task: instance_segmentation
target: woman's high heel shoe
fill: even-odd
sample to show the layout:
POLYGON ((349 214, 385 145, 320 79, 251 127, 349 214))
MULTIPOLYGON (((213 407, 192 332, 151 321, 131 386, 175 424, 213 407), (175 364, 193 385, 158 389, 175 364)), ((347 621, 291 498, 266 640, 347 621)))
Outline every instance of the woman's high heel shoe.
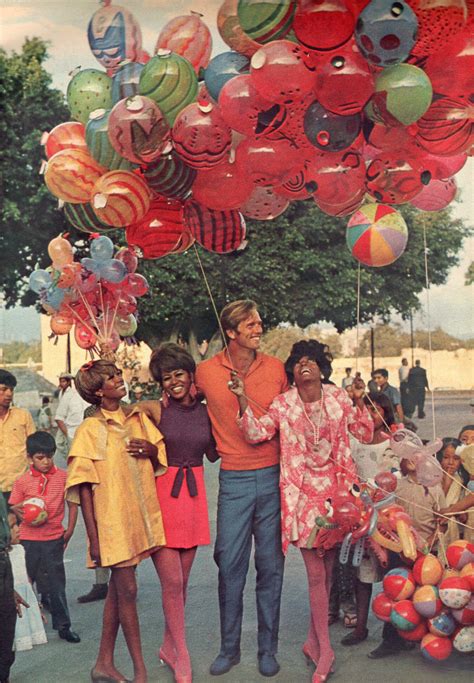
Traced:
POLYGON ((160 649, 158 653, 158 658, 160 662, 162 665, 166 665, 174 672, 175 665, 176 661, 175 657, 173 658, 161 648, 160 649))
POLYGON ((321 658, 317 669, 313 675, 312 679, 312 683, 324 683, 328 678, 334 671, 335 658, 333 654, 329 661, 325 662, 323 658, 321 658))
POLYGON ((311 652, 307 644, 305 642, 302 647, 302 652, 305 657, 307 666, 311 666, 312 665, 316 666, 317 662, 314 655, 311 652))

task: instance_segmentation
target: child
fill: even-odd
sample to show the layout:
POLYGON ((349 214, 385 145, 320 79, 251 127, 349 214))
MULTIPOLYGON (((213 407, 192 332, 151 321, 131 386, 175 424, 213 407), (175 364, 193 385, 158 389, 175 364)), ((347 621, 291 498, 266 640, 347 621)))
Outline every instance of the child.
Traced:
MULTIPOLYGON (((389 445, 385 434, 395 421, 392 405, 388 396, 380 393, 367 395, 364 400, 374 423, 374 434, 370 444, 363 444, 351 438, 351 453, 357 469, 358 474, 362 482, 375 478, 381 471, 390 471, 399 467, 399 462, 389 445)), ((381 580, 382 576, 382 569, 373 553, 366 552, 354 578, 356 605, 356 625, 354 630, 342 639, 341 644, 348 646, 355 645, 365 640, 368 636, 367 623, 373 584, 381 580)))
MULTIPOLYGON (((461 456, 458 450, 462 442, 458 439, 449 437, 443 439, 443 443, 441 449, 437 452, 436 456, 441 465, 442 469, 446 473, 443 477, 442 486, 446 499, 446 505, 450 506, 456 503, 464 497, 464 488, 469 480, 469 476, 461 462, 461 456)), ((451 518, 447 525, 446 531, 440 539, 440 544, 445 548, 454 541, 458 540, 461 536, 462 527, 458 525, 455 518, 451 518)))
MULTIPOLYGON (((401 505, 409 515, 416 530, 431 549, 439 533, 440 519, 436 514, 445 506, 445 496, 440 484, 429 488, 417 483, 415 464, 407 459, 401 459, 400 468, 403 476, 398 483, 396 491, 397 503, 401 505)), ((391 623, 385 622, 382 634, 383 639, 379 646, 368 654, 369 658, 378 659, 412 648, 414 644, 403 640, 391 623)), ((396 561, 388 568, 393 568, 402 563, 400 558, 392 554, 391 559, 396 561)))
POLYGON ((22 519, 24 502, 31 498, 39 498, 44 500, 47 518, 41 525, 34 526, 23 520, 20 525, 20 539, 25 551, 26 568, 30 581, 34 583, 40 571, 45 570, 48 577, 48 589, 53 628, 58 631, 60 638, 72 643, 80 643, 80 636, 70 629, 71 623, 66 596, 66 580, 63 559, 65 548, 73 533, 77 518, 77 506, 68 503, 68 525, 65 532, 62 524, 65 511, 64 495, 66 480, 66 472, 56 467, 53 461, 56 445, 53 437, 48 432, 38 431, 28 437, 26 441, 27 454, 30 466, 29 470, 15 481, 9 501, 14 513, 22 519))
POLYGON ((10 558, 13 574, 15 591, 29 604, 29 608, 21 618, 16 621, 14 648, 17 651, 31 650, 33 646, 46 643, 47 639, 39 606, 35 593, 28 578, 25 562, 25 552, 23 547, 20 543, 19 530, 16 515, 11 513, 8 517, 10 527, 12 547, 10 551, 10 558))
POLYGON ((67 498, 81 505, 89 542, 89 567, 110 567, 111 577, 104 608, 103 625, 99 654, 91 674, 92 681, 124 680, 124 676, 115 668, 113 657, 118 627, 122 626, 127 645, 133 662, 135 683, 145 683, 147 674, 142 654, 137 610, 135 568, 141 560, 151 556, 156 563, 159 549, 165 542, 161 513, 156 493, 154 473, 163 473, 166 468, 166 459, 162 435, 144 413, 139 411, 137 406, 121 406, 120 401, 127 394, 121 372, 110 360, 90 361, 81 367, 75 378, 76 389, 82 398, 97 407, 95 414, 85 419, 77 431, 69 453, 68 465, 67 498))

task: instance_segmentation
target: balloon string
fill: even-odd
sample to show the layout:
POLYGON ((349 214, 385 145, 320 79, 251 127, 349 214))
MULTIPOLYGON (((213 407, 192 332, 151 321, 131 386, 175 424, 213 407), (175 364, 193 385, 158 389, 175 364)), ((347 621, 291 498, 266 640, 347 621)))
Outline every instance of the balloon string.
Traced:
POLYGON ((95 330, 90 326, 88 324, 68 303, 67 306, 73 315, 74 316, 85 326, 89 331, 90 332, 96 337, 98 336, 96 330, 95 330))
POLYGON ((426 232, 426 227, 423 223, 424 262, 426 289, 426 303, 428 323, 429 360, 430 370, 430 387, 432 414, 433 436, 433 441, 436 437, 436 424, 433 379, 432 339, 431 330, 430 301, 430 286, 428 262, 428 252, 426 232))
POLYGON ((357 284, 357 304, 356 313, 357 317, 356 338, 356 359, 355 368, 356 372, 358 371, 359 359, 359 338, 360 316, 360 309, 361 287, 361 265, 358 261, 357 284))

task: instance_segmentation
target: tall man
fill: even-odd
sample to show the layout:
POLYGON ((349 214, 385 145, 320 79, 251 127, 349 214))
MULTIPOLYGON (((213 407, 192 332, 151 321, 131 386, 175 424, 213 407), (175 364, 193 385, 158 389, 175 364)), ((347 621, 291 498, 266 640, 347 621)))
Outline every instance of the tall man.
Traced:
POLYGON ((419 419, 423 419, 425 416, 424 408, 425 400, 425 390, 429 389, 426 370, 421 367, 420 360, 415 360, 415 367, 410 369, 408 377, 408 384, 410 393, 412 400, 413 410, 417 409, 417 415, 419 419))
POLYGON ((59 430, 65 438, 67 446, 67 450, 65 455, 66 459, 69 448, 77 428, 82 422, 84 418, 84 412, 89 406, 80 396, 71 383, 73 378, 72 374, 64 372, 60 374, 59 379, 60 390, 58 407, 56 411, 55 420, 59 430))
POLYGON ((406 417, 411 417, 413 410, 411 406, 412 403, 408 385, 408 378, 410 369, 408 363, 408 358, 401 358, 401 365, 398 370, 399 380, 399 386, 401 402, 403 412, 406 417))
POLYGON ((14 391, 17 381, 14 375, 8 371, 0 369, 0 489, 7 503, 15 480, 26 471, 28 465, 26 451, 26 440, 29 435, 36 431, 30 412, 24 409, 12 406, 14 391))
POLYGON ((256 593, 258 622, 258 661, 260 674, 267 676, 277 675, 280 667, 275 657, 277 651, 281 593, 284 563, 281 544, 279 477, 279 444, 277 439, 251 446, 246 442, 237 425, 238 399, 227 389, 234 372, 244 379, 247 396, 257 417, 263 415, 276 395, 287 389, 287 382, 283 364, 277 359, 258 352, 262 334, 262 322, 254 301, 240 300, 229 304, 222 310, 220 321, 227 338, 228 348, 198 365, 195 382, 206 397, 213 430, 221 460, 217 517, 217 533, 214 558, 219 570, 219 598, 221 633, 221 650, 209 669, 212 676, 224 674, 240 661, 240 644, 243 609, 243 595, 252 547, 252 536, 255 544, 255 562, 257 573, 256 593))

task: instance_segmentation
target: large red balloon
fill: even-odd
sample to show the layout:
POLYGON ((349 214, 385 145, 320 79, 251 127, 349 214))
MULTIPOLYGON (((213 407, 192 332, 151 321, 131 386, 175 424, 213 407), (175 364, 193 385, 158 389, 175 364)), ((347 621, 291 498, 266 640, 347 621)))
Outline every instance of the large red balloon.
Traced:
POLYGON ((325 154, 318 155, 312 164, 308 165, 306 174, 307 182, 307 187, 311 189, 314 199, 318 202, 330 204, 346 204, 365 192, 365 165, 359 152, 355 150, 349 149, 339 153, 325 154))
POLYGON ((262 122, 259 126, 259 119, 262 113, 273 109, 276 113, 281 107, 270 102, 261 96, 254 87, 251 82, 250 74, 236 76, 225 83, 220 92, 219 97, 219 107, 221 115, 225 122, 234 130, 244 135, 251 136, 255 135, 259 129, 265 125, 262 122))
POLYGON ((172 129, 172 135, 175 151, 190 167, 200 169, 208 169, 223 161, 231 147, 231 130, 220 114, 217 108, 210 104, 204 105, 197 103, 191 103, 178 114, 172 129))
POLYGON ((407 4, 412 8, 418 18, 418 30, 416 42, 412 49, 413 54, 419 57, 429 55, 436 52, 442 52, 445 46, 465 28, 466 18, 465 6, 458 0, 406 0, 407 4))
POLYGON ((398 153, 385 151, 379 154, 369 165, 366 172, 367 184, 367 191, 379 202, 391 204, 399 204, 407 202, 414 198, 431 179, 429 172, 424 171, 420 160, 415 157, 408 157, 402 152, 398 153))
POLYGON ((434 92, 451 97, 464 99, 468 102, 473 102, 474 94, 474 37, 472 33, 465 32, 464 34, 457 35, 441 52, 437 52, 429 57, 425 66, 425 70, 431 81, 434 92))
POLYGON ((299 0, 293 23, 293 28, 299 41, 306 46, 315 50, 331 50, 339 47, 349 40, 354 31, 355 19, 351 9, 351 3, 340 0, 299 0))
POLYGON ((467 103, 463 100, 451 98, 440 98, 432 103, 427 112, 417 121, 418 131, 416 138, 418 144, 434 155, 451 156, 468 151, 474 143, 474 113, 472 104, 467 103))
POLYGON ((244 216, 256 220, 271 220, 284 212, 289 205, 289 201, 283 196, 279 195, 274 192, 274 188, 266 186, 256 186, 248 199, 240 208, 244 216))
POLYGON ((280 185, 287 177, 291 177, 293 171, 301 166, 301 154, 298 148, 287 140, 274 141, 245 139, 236 147, 236 163, 241 166, 243 171, 246 170, 256 184, 265 185, 280 185))
POLYGON ((199 171, 193 185, 193 197, 200 203, 209 208, 219 210, 238 208, 250 195, 253 189, 254 185, 250 177, 246 172, 242 172, 242 168, 233 163, 225 161, 211 169, 199 171))
POLYGON ((218 253, 228 253, 242 247, 245 240, 246 228, 245 221, 241 213, 235 210, 217 211, 207 208, 195 201, 190 200, 185 203, 184 212, 185 224, 196 241, 207 250, 218 253))
POLYGON ((272 102, 286 103, 303 99, 313 91, 316 83, 316 73, 314 65, 305 52, 298 44, 285 40, 272 42, 262 47, 252 56, 250 76, 252 84, 261 95, 272 102))
POLYGON ((162 257, 172 252, 178 247, 184 228, 183 206, 181 202, 162 198, 154 198, 151 203, 149 211, 140 222, 127 226, 126 231, 127 242, 130 246, 139 248, 144 258, 155 259, 162 257))

